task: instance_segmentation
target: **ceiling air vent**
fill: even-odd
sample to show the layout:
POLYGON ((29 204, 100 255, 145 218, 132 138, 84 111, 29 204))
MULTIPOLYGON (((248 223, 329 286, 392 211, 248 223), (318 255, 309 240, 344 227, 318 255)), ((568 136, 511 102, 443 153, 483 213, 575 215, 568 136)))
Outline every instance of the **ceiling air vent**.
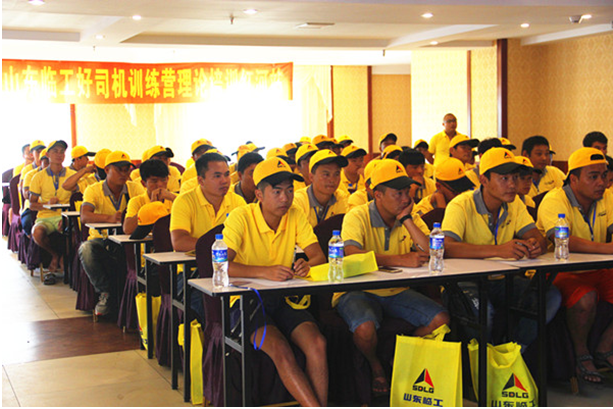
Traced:
POLYGON ((295 26, 294 28, 299 29, 320 29, 335 25, 334 24, 334 23, 311 22, 307 22, 295 26))

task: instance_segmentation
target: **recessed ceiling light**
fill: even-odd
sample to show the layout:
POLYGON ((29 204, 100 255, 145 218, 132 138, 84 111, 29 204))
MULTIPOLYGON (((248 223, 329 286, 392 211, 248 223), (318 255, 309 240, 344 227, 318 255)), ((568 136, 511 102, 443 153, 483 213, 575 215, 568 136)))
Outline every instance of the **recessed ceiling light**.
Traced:
POLYGON ((430 44, 433 45, 438 45, 438 41, 431 41, 430 44))
POLYGON ((433 17, 433 14, 429 12, 427 12, 423 14, 420 16, 426 19, 429 19, 433 17))
POLYGON ((254 15, 258 13, 258 10, 256 9, 247 9, 243 10, 243 13, 249 15, 254 15))
POLYGON ((105 37, 104 35, 100 34, 96 35, 95 38, 99 40, 103 40, 105 37))
POLYGON ((45 4, 45 0, 29 0, 29 4, 37 6, 45 4))
POLYGON ((581 14, 581 19, 583 20, 587 20, 592 18, 592 15, 590 14, 583 14, 582 16, 581 14))
POLYGON ((142 18, 142 16, 137 14, 135 15, 134 16, 133 14, 132 19, 136 21, 140 21, 142 18))
POLYGON ((522 28, 529 28, 530 26, 530 24, 528 23, 523 23, 519 26, 522 28))

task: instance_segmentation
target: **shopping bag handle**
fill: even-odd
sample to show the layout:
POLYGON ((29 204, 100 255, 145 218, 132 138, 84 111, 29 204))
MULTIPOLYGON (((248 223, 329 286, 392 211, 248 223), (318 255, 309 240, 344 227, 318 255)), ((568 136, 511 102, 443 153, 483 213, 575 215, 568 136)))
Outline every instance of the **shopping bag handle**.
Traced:
POLYGON ((437 328, 431 333, 422 337, 425 339, 429 339, 439 341, 443 341, 446 334, 450 333, 451 331, 448 325, 447 324, 443 324, 437 328))

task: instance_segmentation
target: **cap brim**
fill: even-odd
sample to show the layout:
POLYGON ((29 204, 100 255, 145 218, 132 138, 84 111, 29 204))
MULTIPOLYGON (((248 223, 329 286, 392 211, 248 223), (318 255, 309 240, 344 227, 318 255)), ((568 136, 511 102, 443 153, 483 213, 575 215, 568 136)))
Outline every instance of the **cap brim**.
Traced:
POLYGON ((304 182, 304 178, 302 176, 291 172, 283 171, 274 174, 262 179, 259 183, 264 182, 268 183, 273 186, 281 183, 286 180, 293 180, 301 182, 304 182))
POLYGON ((282 159, 289 165, 296 165, 296 162, 294 160, 287 156, 281 155, 283 156, 277 156, 277 157, 282 159))
POLYGON ((310 158, 318 151, 309 151, 301 156, 300 158, 296 158, 296 162, 299 162, 303 160, 310 160, 310 158))
POLYGON ((420 184, 407 176, 402 176, 400 177, 399 177, 383 183, 380 183, 378 186, 382 185, 391 188, 398 190, 404 189, 409 187, 413 184, 420 184))
POLYGON ((379 144, 380 144, 389 139, 390 139, 394 141, 394 143, 397 142, 397 137, 391 136, 386 136, 386 137, 380 140, 379 144))
POLYGON ((295 154, 298 148, 292 148, 288 150, 286 150, 287 155, 288 154, 295 154))
POLYGON ((197 148, 192 151, 192 155, 194 155, 194 153, 203 148, 210 149, 214 148, 213 146, 204 144, 206 145, 201 145, 197 147, 197 148))
POLYGON ((130 236, 130 239, 135 240, 139 240, 144 238, 152 231, 154 224, 150 224, 152 225, 139 225, 130 236))
POLYGON ((162 151, 155 153, 157 154, 152 155, 152 157, 158 156, 162 156, 164 155, 170 158, 172 158, 174 157, 174 153, 170 152, 167 149, 166 151, 162 151))
POLYGON ((135 167, 135 166, 132 162, 128 161, 121 161, 117 162, 111 163, 105 166, 105 167, 110 166, 123 167, 121 166, 129 165, 133 167, 135 167))
POLYGON ((316 145, 320 150, 323 149, 325 149, 327 147, 333 147, 336 145, 332 142, 328 141, 324 141, 317 144, 316 145))
POLYGON ((49 148, 47 149, 50 149, 56 146, 57 145, 63 146, 65 150, 66 148, 67 150, 68 146, 67 143, 63 141, 57 141, 49 148))
POLYGON ((456 180, 449 181, 439 180, 439 182, 446 184, 452 189, 457 192, 463 192, 475 187, 474 183, 467 177, 465 176, 461 178, 456 180))
POLYGON ((521 172, 522 171, 528 171, 535 172, 540 174, 543 173, 543 170, 533 167, 525 166, 527 165, 520 164, 519 168, 521 172))
POLYGON ((507 144, 509 145, 502 145, 502 147, 506 149, 511 150, 517 149, 515 145, 511 144, 507 144))
POLYGON ((472 148, 474 148, 478 146, 479 144, 479 140, 475 139, 470 139, 466 140, 456 144, 454 147, 456 147, 462 144, 464 144, 468 145, 472 148))
POLYGON ((506 175, 507 174, 513 173, 517 171, 521 165, 517 163, 513 162, 509 162, 494 167, 488 170, 495 173, 506 175))
POLYGON ((364 156, 367 154, 365 150, 361 148, 350 153, 346 156, 345 156, 347 159, 352 158, 364 156))
POLYGON ((321 160, 316 163, 313 167, 315 166, 327 164, 331 163, 335 163, 342 168, 347 166, 348 165, 348 161, 346 157, 342 156, 336 156, 334 157, 329 157, 321 160))

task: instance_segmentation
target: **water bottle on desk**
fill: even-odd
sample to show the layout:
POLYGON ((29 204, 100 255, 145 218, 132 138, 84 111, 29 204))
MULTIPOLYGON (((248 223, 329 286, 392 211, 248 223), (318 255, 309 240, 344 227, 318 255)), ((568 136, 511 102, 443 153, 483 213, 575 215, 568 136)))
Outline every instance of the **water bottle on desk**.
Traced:
POLYGON ((429 263, 429 272, 434 275, 439 274, 443 271, 444 267, 444 235, 441 229, 441 223, 434 223, 433 228, 430 234, 429 239, 430 260, 429 263))
POLYGON ((344 275, 343 270, 344 248, 344 242, 341 237, 339 230, 334 230, 333 235, 329 242, 329 251, 328 255, 329 261, 328 282, 339 282, 343 281, 344 275))
POLYGON ((569 249, 568 245, 569 237, 569 226, 564 214, 558 214, 558 220, 555 226, 555 251, 554 256, 556 261, 568 261, 569 255, 569 249))
POLYGON ((224 242, 222 234, 216 234, 216 240, 212 246, 213 281, 213 285, 214 289, 218 290, 224 287, 229 287, 228 265, 227 246, 224 242))

